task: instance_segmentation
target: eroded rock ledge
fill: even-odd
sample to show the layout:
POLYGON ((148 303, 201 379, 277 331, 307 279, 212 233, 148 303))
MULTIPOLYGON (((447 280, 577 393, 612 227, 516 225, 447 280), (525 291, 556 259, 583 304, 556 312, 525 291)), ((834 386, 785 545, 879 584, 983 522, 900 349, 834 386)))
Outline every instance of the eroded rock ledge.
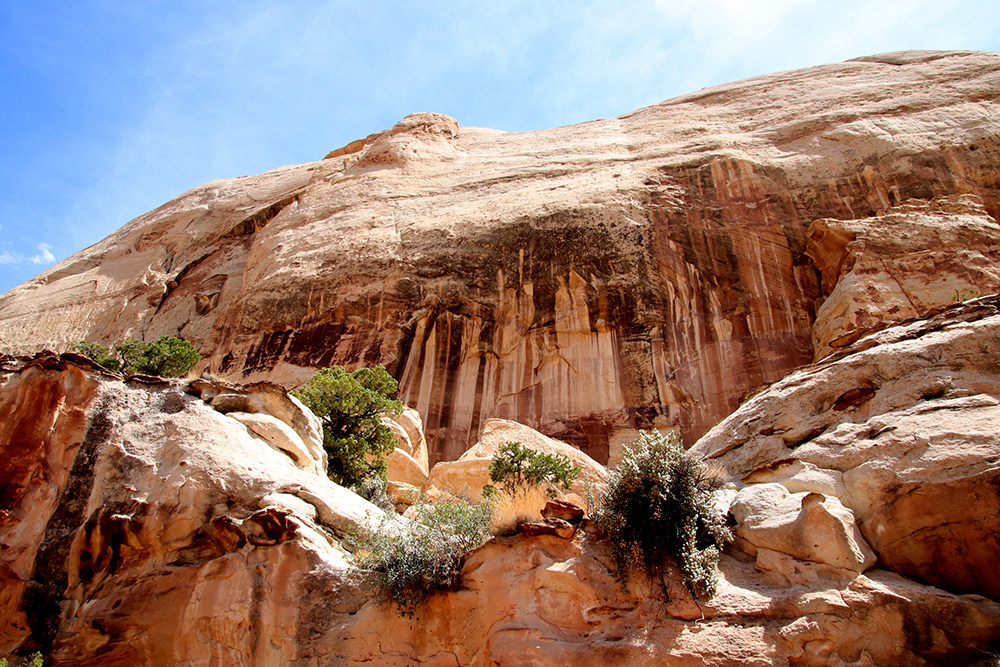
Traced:
POLYGON ((339 543, 350 523, 376 520, 381 511, 318 474, 311 417, 273 385, 240 386, 211 381, 123 381, 71 356, 43 355, 28 362, 6 362, 7 383, 0 391, 0 499, 0 652, 44 650, 51 665, 273 664, 590 665, 953 665, 973 662, 1000 633, 1000 608, 995 569, 1000 412, 1000 297, 955 306, 934 317, 884 329, 760 392, 694 448, 732 475, 733 482, 719 497, 720 510, 731 509, 738 538, 720 563, 720 593, 710 600, 693 601, 676 571, 661 584, 632 579, 625 593, 613 578, 608 547, 593 535, 496 538, 468 556, 461 591, 433 595, 410 620, 377 598, 339 543), (267 416, 284 425, 272 441, 258 435, 245 415, 267 416), (278 447, 294 434, 302 447, 278 447))

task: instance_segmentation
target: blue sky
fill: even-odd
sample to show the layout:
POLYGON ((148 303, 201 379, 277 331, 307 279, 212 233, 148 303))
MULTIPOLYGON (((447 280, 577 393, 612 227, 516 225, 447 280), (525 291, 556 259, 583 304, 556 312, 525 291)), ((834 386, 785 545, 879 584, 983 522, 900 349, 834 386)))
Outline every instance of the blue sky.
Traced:
POLYGON ((320 159, 329 151, 391 125, 413 111, 435 111, 455 117, 459 123, 523 132, 618 115, 686 92, 755 75, 903 49, 959 49, 1000 51, 1000 4, 993 0, 618 0, 451 2, 202 0, 2 0, 0 11, 0 121, 3 125, 0 176, 0 294, 199 183, 320 159))

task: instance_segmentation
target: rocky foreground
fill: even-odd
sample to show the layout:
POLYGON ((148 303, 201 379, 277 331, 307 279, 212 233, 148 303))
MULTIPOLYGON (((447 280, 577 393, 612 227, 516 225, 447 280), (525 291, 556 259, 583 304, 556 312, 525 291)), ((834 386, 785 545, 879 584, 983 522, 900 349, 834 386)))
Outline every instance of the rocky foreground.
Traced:
POLYGON ((914 51, 773 75, 704 90, 614 119, 540 132, 509 134, 460 126, 447 116, 421 113, 313 163, 195 188, 0 298, 0 654, 44 652, 47 665, 638 665, 973 665, 1000 649, 1000 131, 1000 55, 914 51), (395 498, 450 490, 478 497, 492 451, 507 439, 571 456, 583 470, 576 494, 600 484, 627 440, 646 427, 676 432, 729 481, 716 500, 736 535, 720 561, 720 590, 710 599, 693 599, 674 568, 660 581, 615 582, 608 545, 595 532, 495 538, 467 556, 461 590, 434 594, 410 619, 379 599, 344 544, 353 525, 380 525, 384 511, 326 479, 319 421, 285 392, 328 364, 362 365, 387 363, 410 409, 390 424, 399 444, 388 463, 395 498), (64 349, 81 339, 112 344, 125 336, 181 335, 206 355, 199 379, 121 378, 64 349))
MULTIPOLYGON (((316 420, 277 386, 111 377, 79 357, 46 355, 5 364, 9 378, 0 394, 0 456, 4 460, 0 536, 0 652, 45 650, 48 664, 68 666, 197 664, 288 665, 960 665, 982 660, 1000 635, 1000 579, 996 566, 1000 541, 1000 298, 992 296, 870 335, 823 362, 801 369, 755 396, 698 442, 693 450, 722 468, 732 481, 719 495, 719 510, 729 512, 737 538, 720 561, 720 591, 709 600, 694 600, 674 568, 661 583, 633 579, 626 593, 614 579, 608 545, 592 533, 495 538, 468 556, 461 591, 435 594, 407 619, 390 603, 380 601, 341 543, 352 523, 377 524, 382 511, 325 478, 316 420)), ((479 479, 491 441, 514 436, 537 445, 545 438, 511 422, 491 423, 482 446, 452 465, 467 489, 479 479)), ((600 464, 585 461, 588 475, 600 477, 600 464)), ((430 478, 457 483, 455 470, 430 478)), ((420 438, 411 427, 401 446, 420 438)))

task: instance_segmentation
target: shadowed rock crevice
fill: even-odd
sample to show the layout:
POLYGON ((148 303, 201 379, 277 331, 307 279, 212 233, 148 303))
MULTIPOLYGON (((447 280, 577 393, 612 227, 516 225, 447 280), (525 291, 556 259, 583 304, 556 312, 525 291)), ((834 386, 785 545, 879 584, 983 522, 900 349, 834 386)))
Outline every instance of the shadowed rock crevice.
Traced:
POLYGON ((109 441, 113 428, 113 423, 106 414, 112 399, 105 395, 95 407, 92 420, 86 436, 76 453, 69 476, 60 494, 58 503, 46 527, 40 543, 30 581, 25 589, 23 607, 31 629, 30 636, 20 651, 26 655, 34 651, 48 652, 63 621, 69 577, 70 551, 78 532, 86 521, 86 510, 94 483, 94 468, 102 446, 109 441))

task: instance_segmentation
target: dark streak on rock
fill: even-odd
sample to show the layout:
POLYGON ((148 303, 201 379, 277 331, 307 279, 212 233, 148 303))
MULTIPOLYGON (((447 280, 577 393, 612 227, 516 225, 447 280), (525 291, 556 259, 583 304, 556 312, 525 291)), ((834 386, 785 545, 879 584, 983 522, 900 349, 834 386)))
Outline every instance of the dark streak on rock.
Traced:
POLYGON ((76 453, 69 477, 62 491, 56 508, 48 522, 34 563, 32 575, 24 594, 23 607, 32 633, 20 650, 26 655, 37 651, 48 653, 62 622, 63 605, 68 584, 69 553, 75 536, 86 521, 84 515, 94 483, 94 467, 101 448, 110 438, 114 422, 106 415, 110 398, 105 395, 96 408, 86 436, 76 453))
POLYGON ((251 582, 251 603, 248 611, 249 635, 249 664, 257 664, 257 656, 261 642, 267 633, 262 633, 262 627, 261 608, 264 595, 265 581, 265 576, 263 572, 266 566, 258 565, 250 568, 251 582))
POLYGON ((286 207, 298 199, 300 193, 295 193, 269 205, 244 219, 220 238, 238 238, 256 233, 265 226, 272 220, 286 207))

